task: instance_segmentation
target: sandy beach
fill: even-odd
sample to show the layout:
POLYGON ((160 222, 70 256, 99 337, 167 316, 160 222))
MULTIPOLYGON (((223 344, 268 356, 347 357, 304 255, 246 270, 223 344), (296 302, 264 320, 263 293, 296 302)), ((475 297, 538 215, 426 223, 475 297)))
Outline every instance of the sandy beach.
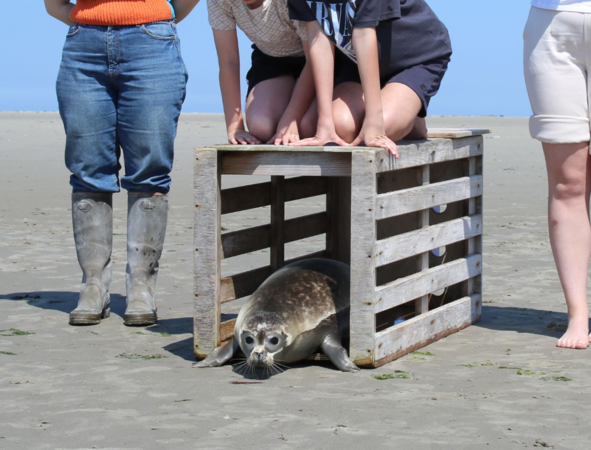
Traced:
MULTIPOLYGON (((126 195, 115 195, 114 269, 111 287, 112 315, 96 327, 69 327, 67 314, 76 306, 80 277, 71 230, 70 193, 67 171, 63 163, 64 132, 58 113, 0 113, 0 243, 0 449, 280 449, 527 449, 587 449, 591 440, 591 351, 558 350, 554 345, 566 325, 566 309, 552 257, 546 231, 546 177, 540 145, 529 137, 526 118, 484 117, 430 117, 428 126, 490 128, 484 146, 484 247, 483 316, 479 323, 378 369, 346 375, 323 363, 303 363, 258 384, 235 384, 245 379, 230 366, 206 370, 192 369, 193 265, 193 149, 226 140, 222 115, 184 114, 179 123, 168 229, 158 282, 159 324, 148 328, 123 327, 125 303, 125 273, 126 195), (378 381, 372 375, 393 373, 403 371, 409 376, 378 381)), ((224 179, 225 187, 246 182, 242 177, 224 179)), ((223 225, 230 229, 246 224, 238 218, 223 225)), ((259 254, 241 264, 255 264, 259 254)))

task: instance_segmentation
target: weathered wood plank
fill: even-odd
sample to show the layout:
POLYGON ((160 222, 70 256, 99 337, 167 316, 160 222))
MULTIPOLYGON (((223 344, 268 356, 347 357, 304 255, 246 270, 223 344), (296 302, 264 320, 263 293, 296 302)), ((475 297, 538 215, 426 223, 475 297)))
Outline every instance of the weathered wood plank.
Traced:
MULTIPOLYGON (((222 234, 222 241, 223 257, 228 258, 271 247, 270 242, 271 225, 268 224, 222 234)), ((285 221, 283 225, 284 235, 284 243, 292 242, 325 233, 327 230, 327 217, 326 212, 319 213, 298 217, 285 221)))
POLYGON ((395 170, 453 160, 462 159, 470 157, 482 155, 483 151, 482 140, 481 135, 457 139, 440 139, 399 146, 401 157, 397 160, 386 150, 380 150, 375 157, 376 171, 381 172, 395 170))
POLYGON ((478 254, 456 260, 433 268, 428 269, 423 271, 381 286, 376 289, 376 313, 378 313, 400 305, 417 298, 422 297, 449 286, 465 281, 482 273, 482 255, 478 254))
POLYGON ((227 214, 270 205, 271 193, 271 183, 267 182, 250 185, 235 187, 236 188, 223 189, 221 192, 222 202, 221 200, 222 209, 221 214, 227 214))
MULTIPOLYGON (((236 187, 222 190, 222 214, 227 214, 266 206, 270 205, 271 199, 271 182, 236 187)), ((303 176, 299 177, 286 179, 284 183, 284 197, 286 202, 326 194, 326 179, 321 177, 309 177, 303 176)))
POLYGON ((348 176, 351 172, 351 161, 349 153, 307 152, 281 151, 283 152, 225 152, 222 161, 222 173, 237 175, 259 175, 292 176, 304 175, 311 176, 348 176))
POLYGON ((271 226, 268 224, 222 234, 222 241, 223 257, 228 258, 267 248, 270 246, 270 232, 271 226))
POLYGON ((351 256, 351 214, 352 206, 351 201, 352 197, 351 188, 351 177, 339 177, 338 186, 338 214, 337 218, 338 222, 338 254, 337 259, 346 264, 350 264, 351 256))
POLYGON ((428 138, 431 139, 443 138, 450 139, 454 139, 472 136, 479 136, 490 133, 490 130, 486 129, 477 129, 455 128, 428 128, 428 138))
POLYGON ((483 189, 483 183, 482 176, 478 175, 468 176, 446 181, 413 188, 400 190, 395 192, 379 195, 377 199, 377 204, 376 219, 383 219, 408 213, 427 209, 436 206, 475 197, 482 195, 483 189))
POLYGON ((203 358, 219 345, 220 341, 219 327, 221 315, 219 300, 221 267, 220 244, 221 211, 220 202, 221 177, 219 167, 219 158, 217 152, 211 149, 196 151, 194 169, 194 197, 195 201, 194 218, 194 320, 194 353, 197 358, 203 358))
MULTIPOLYGON (((416 314, 423 314, 429 311, 429 298, 426 294, 418 298, 416 296, 415 309, 416 314)), ((419 184, 425 189, 430 185, 430 166, 422 166, 419 171, 419 184)), ((429 252, 425 252, 418 256, 417 267, 418 271, 422 271, 429 268, 429 252)), ((427 228, 429 225, 429 209, 424 209, 418 212, 419 216, 419 221, 421 228, 427 228)), ((379 214, 380 208, 379 196, 378 195, 376 215, 379 214)))
POLYGON ((321 212, 291 219, 284 222, 284 242, 286 243, 319 235, 328 232, 328 217, 326 212, 321 212))
POLYGON ((338 260, 339 240, 339 183, 340 177, 334 177, 329 179, 328 180, 328 186, 326 198, 326 210, 328 223, 327 228, 328 232, 326 233, 325 246, 327 253, 331 259, 338 260))
POLYGON ((225 303, 251 295, 271 274, 271 266, 265 266, 259 268, 233 275, 222 279, 221 284, 220 299, 221 303, 225 303))
POLYGON ((375 152, 361 151, 353 151, 352 156, 351 202, 353 206, 351 212, 351 298, 350 321, 350 354, 352 361, 359 365, 372 365, 374 360, 375 316, 374 296, 375 288, 375 249, 376 235, 375 210, 377 191, 377 179, 375 169, 375 152))
POLYGON ((464 328, 478 321, 481 314, 482 304, 480 294, 475 294, 455 301, 380 332, 376 334, 375 346, 376 360, 374 367, 382 365, 464 328))
MULTIPOLYGON (((258 288, 272 273, 270 266, 265 266, 245 272, 237 274, 221 279, 220 300, 221 303, 227 303, 240 298, 246 297, 255 292, 258 288)), ((326 251, 319 251, 298 257, 285 261, 285 265, 311 258, 327 258, 326 251)))
POLYGON ((236 320, 237 319, 233 318, 220 324, 220 345, 230 340, 234 335, 234 329, 236 321, 236 320))
POLYGON ((375 254, 376 265, 381 266, 387 264, 440 247, 444 246, 476 236, 481 235, 482 225, 482 215, 474 215, 476 216, 464 217, 428 227, 428 228, 413 231, 382 240, 377 242, 375 254))
POLYGON ((284 263, 284 239, 285 205, 284 195, 285 179, 283 176, 271 176, 271 208, 270 241, 270 266, 273 273, 282 267, 284 263))

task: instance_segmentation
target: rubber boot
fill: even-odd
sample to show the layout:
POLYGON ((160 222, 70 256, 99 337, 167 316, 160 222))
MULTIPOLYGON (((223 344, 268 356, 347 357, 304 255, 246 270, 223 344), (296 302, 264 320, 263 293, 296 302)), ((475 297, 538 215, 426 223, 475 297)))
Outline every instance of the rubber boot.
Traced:
POLYGON ((124 315, 124 324, 131 326, 143 326, 155 324, 157 320, 157 310, 155 298, 155 286, 159 266, 158 262, 162 253, 166 229, 168 210, 168 196, 154 196, 146 193, 130 192, 128 196, 127 254, 128 262, 126 273, 127 291, 127 308, 124 315))
POLYGON ((72 213, 74 237, 78 260, 83 273, 80 295, 77 308, 70 313, 69 324, 74 325, 86 325, 99 324, 102 319, 109 317, 110 310, 109 284, 111 279, 112 263, 111 259, 113 228, 112 193, 72 193, 72 213))

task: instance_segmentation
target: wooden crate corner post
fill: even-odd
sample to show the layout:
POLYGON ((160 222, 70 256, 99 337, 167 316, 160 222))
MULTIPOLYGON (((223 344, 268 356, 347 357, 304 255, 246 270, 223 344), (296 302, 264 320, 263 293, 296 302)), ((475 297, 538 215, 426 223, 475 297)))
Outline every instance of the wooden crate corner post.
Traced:
POLYGON ((219 302, 221 263, 221 183, 220 156, 216 149, 210 148, 205 148, 196 150, 194 168, 194 244, 194 352, 197 359, 201 359, 208 355, 220 342, 220 326, 221 310, 219 302))

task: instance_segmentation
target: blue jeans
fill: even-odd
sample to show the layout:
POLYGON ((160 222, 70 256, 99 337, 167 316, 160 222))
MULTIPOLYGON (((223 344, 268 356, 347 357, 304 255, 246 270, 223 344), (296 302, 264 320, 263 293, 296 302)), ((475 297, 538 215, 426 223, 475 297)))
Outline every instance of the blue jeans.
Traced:
POLYGON ((65 157, 66 165, 71 172, 70 182, 74 192, 119 192, 120 151, 123 151, 125 170, 120 186, 131 191, 168 193, 170 186, 174 150, 173 146, 179 116, 186 92, 187 72, 181 57, 176 25, 172 22, 157 22, 135 26, 99 26, 75 24, 69 29, 64 48, 57 83, 57 93, 60 112, 67 135, 65 157))

